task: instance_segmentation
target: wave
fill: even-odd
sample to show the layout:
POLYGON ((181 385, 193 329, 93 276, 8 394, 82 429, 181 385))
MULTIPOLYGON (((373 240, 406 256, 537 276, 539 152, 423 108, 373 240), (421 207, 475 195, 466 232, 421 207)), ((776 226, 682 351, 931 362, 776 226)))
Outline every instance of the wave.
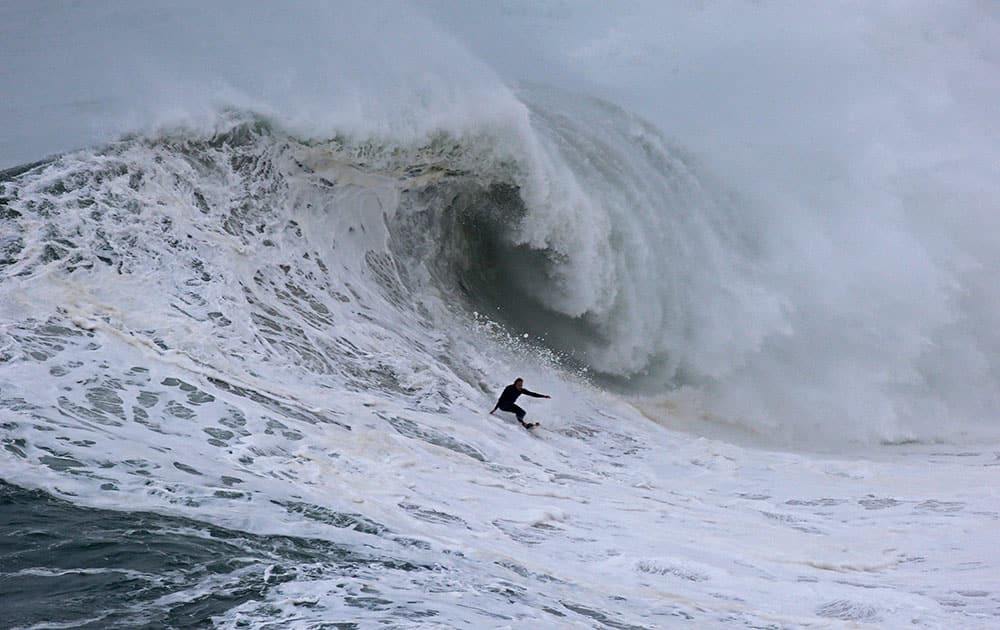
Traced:
MULTIPOLYGON (((780 439, 894 441, 955 438, 989 417, 996 401, 991 387, 969 396, 969 382, 956 382, 932 356, 942 344, 991 383, 995 369, 978 330, 962 325, 957 280, 945 273, 913 234, 898 229, 870 244, 895 247, 898 268, 856 268, 848 258, 842 270, 810 269, 804 246, 824 247, 820 227, 801 216, 792 230, 731 189, 646 122, 608 103, 535 86, 518 91, 525 116, 462 134, 438 132, 413 142, 339 136, 323 141, 299 138, 265 118, 231 110, 216 121, 217 132, 175 131, 138 136, 5 173, 2 281, 5 318, 15 326, 100 327, 134 344, 168 353, 219 378, 259 387, 277 378, 289 387, 303 379, 319 387, 394 392, 441 388, 442 380, 416 387, 417 374, 428 370, 479 388, 491 380, 481 366, 491 363, 475 345, 487 329, 503 331, 503 342, 485 352, 502 355, 514 339, 521 356, 535 352, 633 400, 657 419, 669 421, 678 400, 694 401, 694 413, 780 439), (924 270, 901 279, 903 268, 924 270)), ((8 331, 7 358, 38 356, 8 331)))

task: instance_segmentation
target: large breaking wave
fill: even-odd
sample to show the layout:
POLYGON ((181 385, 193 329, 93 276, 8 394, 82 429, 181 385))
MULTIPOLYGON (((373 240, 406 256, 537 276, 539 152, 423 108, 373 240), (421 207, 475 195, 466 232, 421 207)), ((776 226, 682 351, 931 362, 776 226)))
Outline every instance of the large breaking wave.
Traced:
MULTIPOLYGON (((991 154, 981 142, 943 166, 894 164, 889 133, 839 160, 859 162, 842 169, 820 151, 803 176, 769 167, 718 173, 643 119, 608 102, 533 84, 511 89, 494 71, 416 10, 385 6, 303 4, 288 12, 261 7, 246 12, 181 2, 150 21, 141 8, 65 7, 38 23, 29 9, 9 11, 7 34, 14 64, 39 63, 64 70, 12 91, 12 127, 20 116, 42 116, 36 126, 63 134, 61 144, 90 143, 131 128, 143 133, 5 172, 3 187, 3 310, 12 326, 56 316, 108 320, 115 330, 213 365, 255 374, 258 360, 291 372, 352 373, 359 389, 371 367, 351 353, 329 351, 348 323, 400 339, 391 359, 454 371, 461 383, 482 383, 479 336, 488 329, 630 399, 658 420, 729 424, 785 441, 961 439, 992 426, 998 404, 995 248, 982 224, 992 203, 979 156, 991 154), (76 56, 55 61, 18 30, 19 20, 47 25, 76 56), (68 99, 38 111, 51 79, 68 99), (355 300, 379 304, 374 321, 357 315, 355 300), (306 72, 304 58, 323 61, 306 72)), ((877 48, 854 51, 866 68, 864 100, 845 120, 859 126, 864 104, 882 126, 884 114, 868 85, 900 61, 877 48)), ((970 45, 950 50, 971 72, 991 59, 970 45)), ((20 344, 8 335, 6 356, 24 356, 20 344)), ((980 93, 953 92, 958 104, 975 103, 980 93)), ((965 122, 944 120, 971 143, 965 122)), ((826 110, 811 101, 814 126, 826 110)), ((785 18, 777 8, 755 18, 785 18)), ((916 53, 924 47, 896 33, 916 53)))
MULTIPOLYGON (((605 102, 533 86, 519 90, 523 113, 464 133, 436 132, 413 142, 343 136, 321 141, 299 138, 265 119, 234 111, 221 115, 211 133, 179 130, 138 136, 8 172, 4 184, 4 313, 14 329, 108 330, 134 344, 166 352, 225 381, 256 385, 275 379, 337 389, 445 389, 491 382, 481 368, 514 346, 522 357, 534 352, 632 399, 654 417, 668 420, 679 399, 702 415, 780 439, 904 440, 956 439, 992 414, 996 396, 993 382, 992 333, 968 325, 975 313, 962 311, 962 285, 903 227, 870 237, 869 246, 893 248, 896 257, 880 270, 846 259, 842 270, 812 269, 800 259, 806 248, 823 246, 819 227, 799 217, 793 230, 744 198, 645 122, 605 102), (970 368, 962 380, 942 371, 941 348, 970 368), (419 373, 437 373, 437 378, 416 386, 419 373), (484 334, 500 345, 478 346, 484 334), (844 298, 845 294, 864 295, 867 303, 844 298)), ((31 350, 8 328, 5 345, 7 360, 41 359, 46 350, 31 350)))

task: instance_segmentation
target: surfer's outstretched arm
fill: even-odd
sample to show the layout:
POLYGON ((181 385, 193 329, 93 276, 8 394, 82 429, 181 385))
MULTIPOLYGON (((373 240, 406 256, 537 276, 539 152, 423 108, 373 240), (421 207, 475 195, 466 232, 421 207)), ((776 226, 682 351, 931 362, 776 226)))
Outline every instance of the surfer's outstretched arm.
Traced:
POLYGON ((522 387, 521 393, 532 397, 541 398, 551 398, 551 396, 543 394, 532 392, 522 387))

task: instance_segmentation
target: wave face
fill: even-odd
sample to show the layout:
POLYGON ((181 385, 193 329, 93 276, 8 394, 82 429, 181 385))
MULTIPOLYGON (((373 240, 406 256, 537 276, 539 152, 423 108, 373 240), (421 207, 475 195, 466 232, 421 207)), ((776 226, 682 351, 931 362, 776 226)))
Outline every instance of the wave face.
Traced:
POLYGON ((450 366, 460 384, 490 381, 474 367, 488 361, 482 356, 428 354, 427 348, 474 340, 488 321, 560 364, 643 402, 695 395, 708 413, 771 437, 894 441, 956 438, 989 418, 993 407, 991 330, 970 327, 975 312, 962 312, 956 276, 944 273, 913 234, 891 233, 902 267, 926 271, 906 278, 888 269, 873 277, 853 268, 848 286, 792 268, 800 249, 775 250, 771 231, 781 231, 652 127, 614 106, 545 89, 524 89, 526 126, 487 128, 470 135, 437 134, 420 143, 297 139, 263 120, 232 112, 226 129, 207 136, 188 132, 126 139, 100 150, 75 153, 10 176, 5 185, 5 304, 11 322, 40 321, 69 329, 74 321, 103 322, 128 342, 176 352, 228 374, 262 374, 265 364, 338 388, 368 388, 370 361, 385 334, 395 338, 387 364, 450 366), (941 348, 970 370, 961 381, 942 373, 941 348), (858 291, 870 296, 866 302, 831 300, 833 292, 858 291), (361 342, 339 328, 347 322, 366 331, 361 342), (356 302, 379 314, 359 318, 356 302), (836 432, 822 428, 837 418, 836 432))
MULTIPOLYGON (((817 225, 799 225, 795 235, 727 187, 648 124, 611 105, 541 88, 524 88, 524 119, 463 135, 441 133, 415 144, 341 137, 325 142, 297 139, 265 122, 234 113, 210 136, 187 132, 123 140, 102 150, 75 153, 10 177, 5 184, 5 276, 12 318, 49 319, 52 304, 75 318, 74 300, 81 301, 81 317, 102 317, 100 303, 131 324, 128 335, 147 328, 146 343, 188 349, 207 363, 223 365, 264 340, 253 361, 280 361, 321 374, 336 372, 346 357, 325 351, 334 321, 356 320, 354 311, 319 301, 319 296, 351 296, 376 302, 384 329, 449 329, 485 316, 615 390, 641 396, 696 391, 706 409, 727 421, 780 436, 832 438, 822 425, 837 419, 836 435, 859 440, 948 439, 990 419, 995 400, 992 326, 975 327, 979 305, 989 303, 936 260, 915 234, 896 229, 867 245, 894 248, 893 267, 859 269, 854 250, 840 271, 811 269, 800 242, 820 239, 817 225), (255 268, 239 261, 271 250, 284 267, 255 268), (306 302, 284 314, 293 324, 278 323, 271 304, 306 302), (153 286, 160 298, 136 303, 132 291, 153 286), (962 379, 947 372, 951 362, 964 366, 962 379), (783 249, 774 234, 799 240, 783 249), (338 280, 330 269, 348 272, 338 280)), ((402 339, 395 354, 409 356, 415 348, 402 339)), ((449 364, 476 363, 468 357, 452 356, 449 364)))

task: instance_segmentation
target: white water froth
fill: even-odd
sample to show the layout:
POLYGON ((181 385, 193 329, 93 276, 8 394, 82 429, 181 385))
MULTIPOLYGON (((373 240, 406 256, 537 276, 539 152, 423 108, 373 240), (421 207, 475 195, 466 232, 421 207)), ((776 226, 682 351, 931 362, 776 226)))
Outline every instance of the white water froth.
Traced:
POLYGON ((449 179, 432 168, 368 172, 343 162, 353 151, 303 145, 241 127, 214 142, 187 137, 127 141, 101 152, 74 154, 32 172, 14 194, 24 247, 5 275, 2 391, 4 443, 0 477, 88 505, 181 515, 263 535, 314 537, 425 569, 370 569, 349 578, 320 566, 217 619, 218 624, 404 620, 429 613, 433 624, 576 626, 594 623, 660 627, 690 619, 709 627, 771 623, 796 626, 832 620, 925 626, 988 622, 996 617, 996 495, 990 480, 997 455, 988 449, 902 448, 847 458, 762 451, 675 433, 648 421, 625 402, 573 379, 471 322, 429 283, 411 294, 387 252, 394 205, 415 186, 442 186, 449 179), (544 428, 531 435, 506 417, 485 415, 508 370, 555 398, 525 404, 544 428))

